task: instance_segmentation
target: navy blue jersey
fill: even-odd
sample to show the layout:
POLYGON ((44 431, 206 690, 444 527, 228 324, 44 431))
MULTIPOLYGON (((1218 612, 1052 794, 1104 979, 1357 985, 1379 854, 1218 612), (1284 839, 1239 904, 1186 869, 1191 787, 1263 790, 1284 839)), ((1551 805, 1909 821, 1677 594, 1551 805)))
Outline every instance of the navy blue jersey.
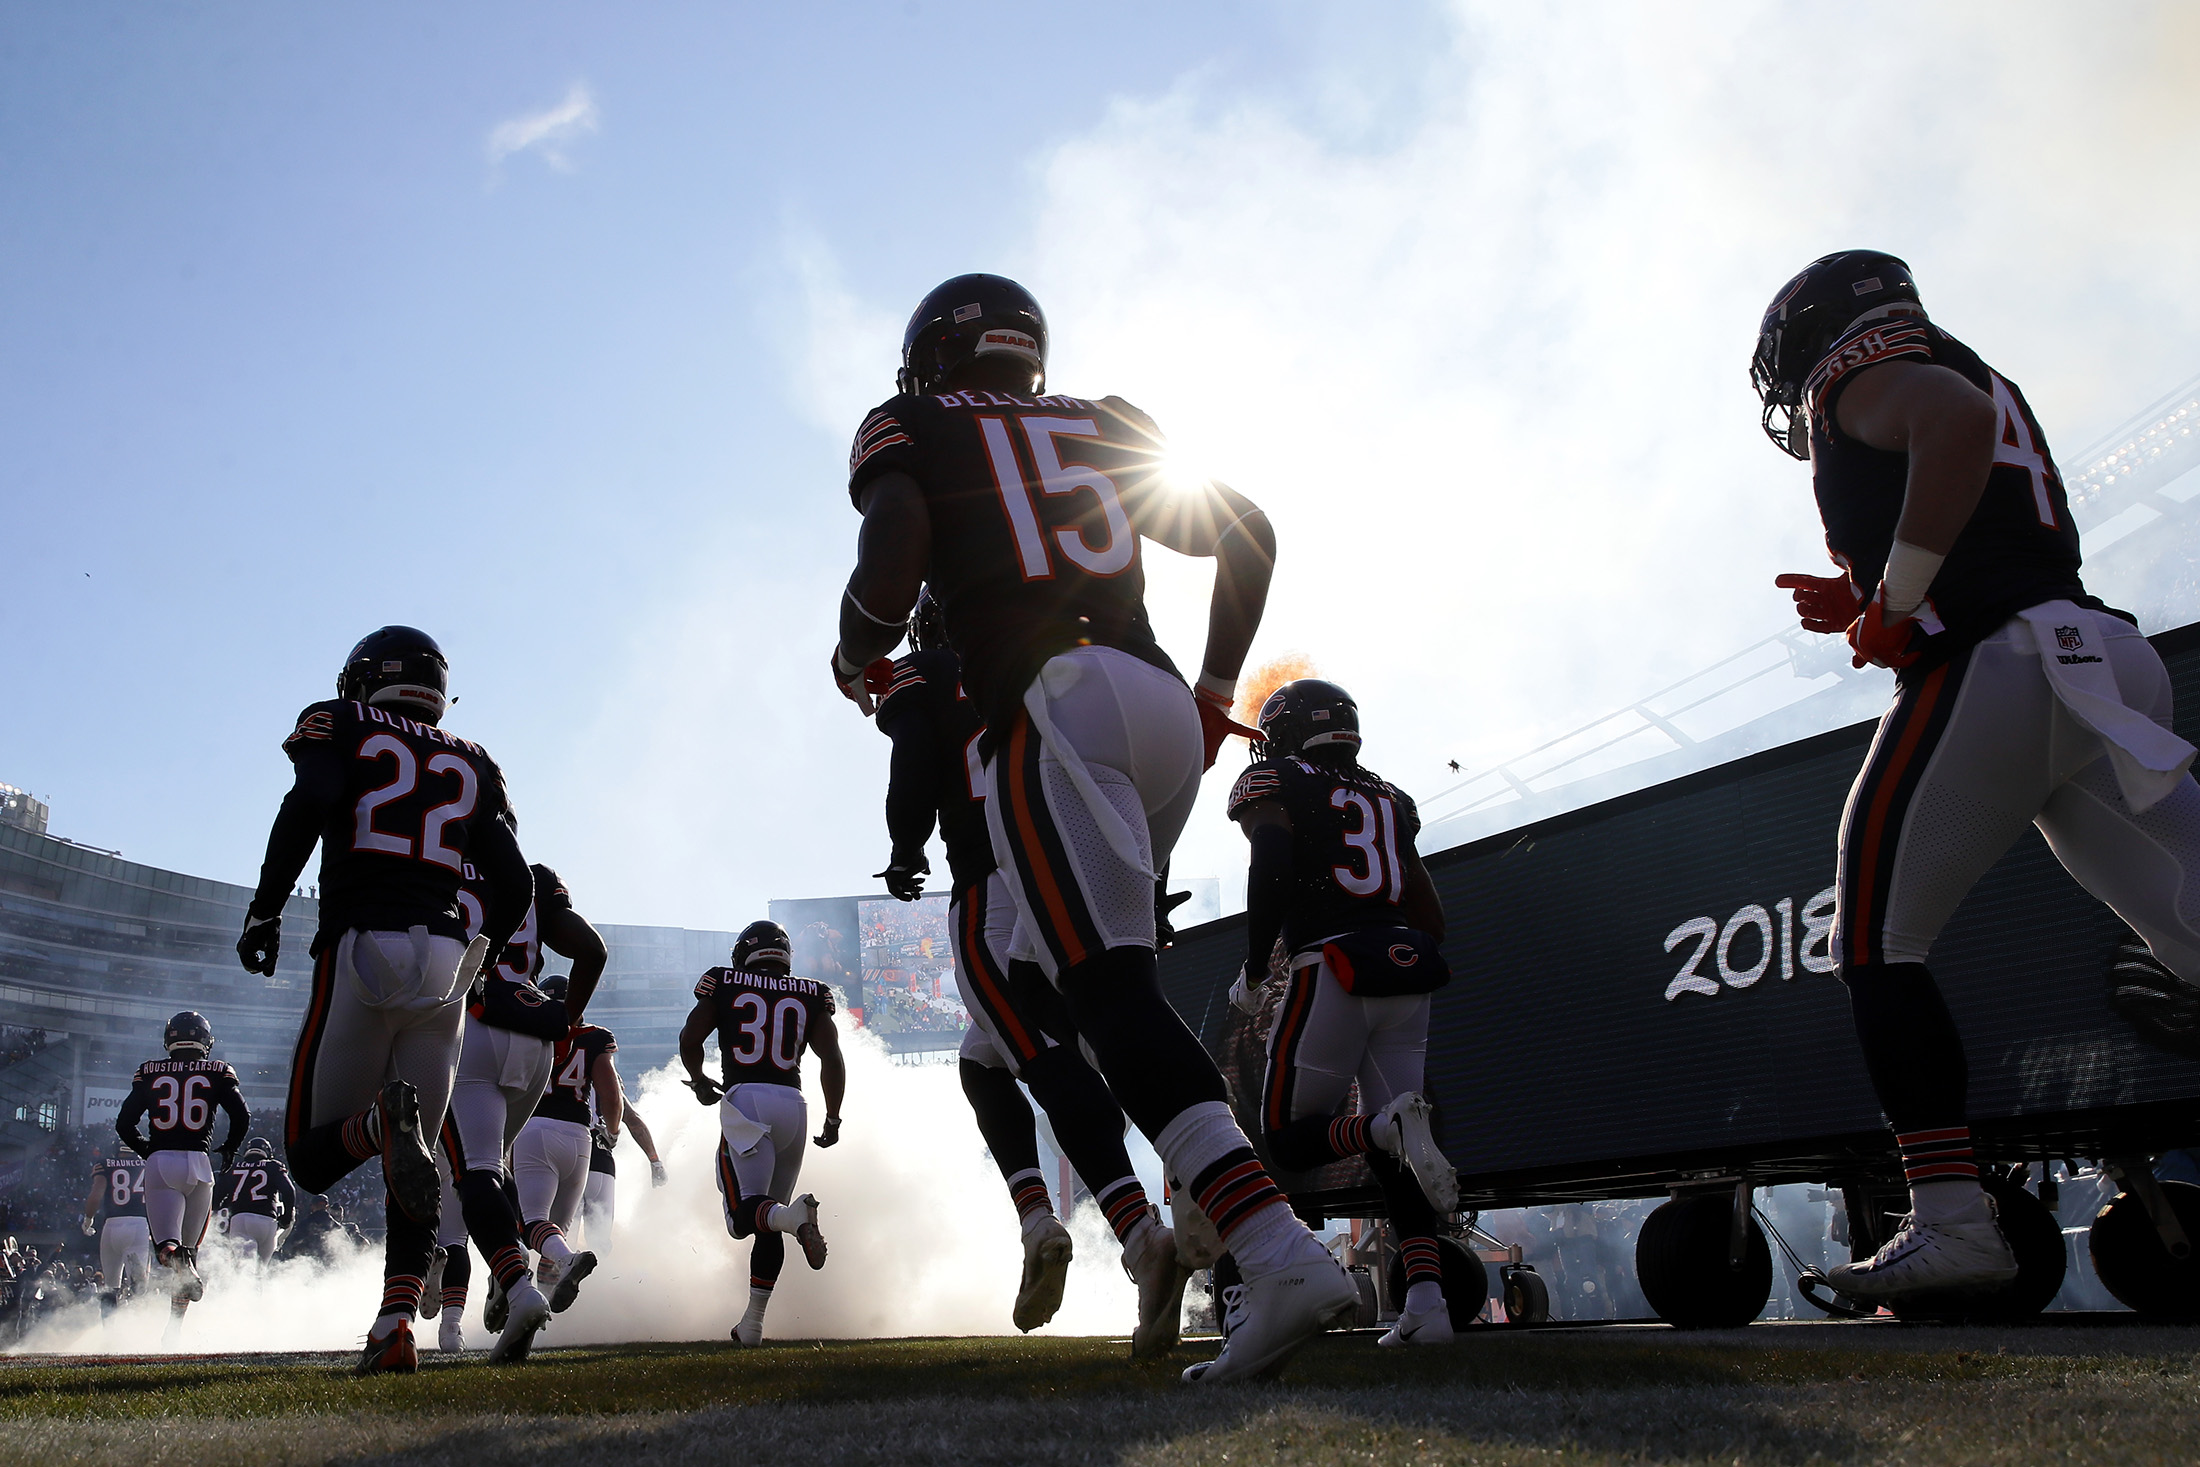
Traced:
POLYGON ((612 1177, 616 1176, 616 1165, 613 1151, 603 1144, 601 1130, 591 1131, 590 1172, 612 1177))
POLYGON ((1421 821, 1409 795, 1354 762, 1330 763, 1299 757, 1283 757, 1256 762, 1241 774, 1227 798, 1226 813, 1233 820, 1255 801, 1273 800, 1290 816, 1293 841, 1291 888, 1284 919, 1284 938, 1292 953, 1306 951, 1339 934, 1368 928, 1406 925, 1402 909, 1408 867, 1421 821))
POLYGON ((144 1062, 134 1074, 132 1088, 117 1117, 117 1132, 141 1154, 172 1150, 207 1152, 217 1113, 227 1111, 231 1120, 230 1141, 241 1141, 250 1122, 233 1066, 217 1059, 166 1059, 144 1062), (141 1118, 147 1128, 141 1138, 136 1129, 141 1118))
MULTIPOLYGON (((402 931, 421 925, 436 935, 463 939, 466 931, 457 896, 470 850, 477 841, 509 842, 508 803, 501 771, 481 747, 390 710, 348 700, 330 700, 306 707, 283 746, 319 819, 321 943, 349 929, 402 931)), ((280 815, 251 911, 263 916, 279 913, 312 844, 304 832, 288 832, 280 815)), ((285 817, 295 808, 286 798, 285 817)))
POLYGON ((1124 400, 971 392, 897 395, 865 417, 850 454, 849 489, 860 507, 862 490, 885 472, 905 472, 921 488, 931 520, 931 559, 927 577, 962 665, 962 680, 993 732, 1004 732, 1026 689, 1046 660, 1079 645, 1115 646, 1174 673, 1175 668, 1155 640, 1143 599, 1143 566, 1137 526, 1205 507, 1197 490, 1172 498, 1162 470, 1166 444, 1152 421, 1124 400))
POLYGON ((800 1062, 813 1024, 829 1022, 836 1009, 829 988, 817 980, 720 966, 706 971, 696 983, 695 998, 710 1005, 718 1035, 724 1088, 751 1083, 770 1083, 800 1088, 800 1062))
POLYGON ((1917 615, 1924 633, 1919 660, 1905 675, 1921 673, 1990 634, 2018 612, 2049 600, 2068 599, 2095 609, 2109 609, 2086 593, 2080 577, 2079 539, 2046 438, 2020 390, 1959 341, 1920 317, 1893 317, 1854 326, 1829 349, 1804 386, 1809 412, 1814 488, 1830 553, 1867 598, 1881 579, 1901 513, 1908 479, 1908 453, 1872 448, 1841 433, 1835 415, 1840 395, 1862 370, 1895 359, 1934 364, 1954 371, 1992 398, 2000 412, 1996 452, 1984 495, 1938 572, 1917 615))
POLYGON ((218 1182, 217 1205, 235 1214, 248 1214, 268 1217, 281 1224, 295 1216, 297 1206, 295 1186, 284 1164, 272 1157, 234 1165, 218 1182))
POLYGON ((586 1126, 594 1121, 592 1067, 599 1056, 617 1051, 616 1041, 609 1031, 595 1025, 581 1025, 557 1042, 550 1081, 533 1114, 586 1126))
POLYGON ((98 1213, 99 1223, 117 1217, 146 1218, 143 1160, 135 1155, 106 1158, 95 1164, 93 1169, 100 1186, 98 1213))
POLYGON ((979 744, 986 725, 974 702, 962 688, 957 654, 947 649, 930 649, 905 655, 894 663, 891 682, 875 713, 878 728, 895 742, 895 755, 887 798, 887 823, 896 848, 922 849, 936 817, 956 889, 984 880, 996 867, 985 818, 985 774, 979 744))
MULTIPOLYGON (((542 992, 535 982, 543 970, 542 927, 546 913, 574 910, 570 894, 555 871, 539 863, 529 867, 533 894, 524 916, 503 951, 488 955, 469 995, 468 1012, 484 1024, 554 1041, 562 1039, 570 1027, 565 1003, 542 992)), ((459 899, 466 920, 468 940, 479 931, 488 894, 486 884, 469 865, 459 899)))

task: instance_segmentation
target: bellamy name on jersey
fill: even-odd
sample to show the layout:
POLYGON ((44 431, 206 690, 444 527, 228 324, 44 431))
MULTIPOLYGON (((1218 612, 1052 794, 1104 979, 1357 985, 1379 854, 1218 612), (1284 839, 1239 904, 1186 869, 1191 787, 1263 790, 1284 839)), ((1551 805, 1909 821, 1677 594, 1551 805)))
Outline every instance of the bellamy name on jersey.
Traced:
POLYGON ((898 395, 869 414, 858 431, 850 457, 849 493, 860 509, 863 489, 885 473, 904 472, 921 488, 930 515, 932 550, 928 581, 941 603, 950 639, 962 659, 961 678, 995 737, 1006 729, 1024 691, 1046 660, 1080 644, 1114 646, 1173 673, 1177 670, 1156 642, 1146 611, 1138 525, 1165 511, 1164 441, 1150 418, 1124 400, 969 391, 898 395))
POLYGON ((800 1087, 800 1062, 812 1026, 836 1012, 831 992, 825 984, 813 979, 721 966, 706 970, 695 987, 695 997, 710 1004, 718 1033, 723 1086, 727 1091, 740 1084, 763 1083, 800 1087))

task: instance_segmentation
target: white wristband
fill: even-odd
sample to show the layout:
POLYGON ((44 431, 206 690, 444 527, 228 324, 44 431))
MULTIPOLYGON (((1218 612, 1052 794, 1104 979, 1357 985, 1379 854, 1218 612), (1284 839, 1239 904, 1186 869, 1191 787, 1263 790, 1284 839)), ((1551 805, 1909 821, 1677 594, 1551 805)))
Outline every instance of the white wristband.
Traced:
POLYGON ((1226 707, 1234 704, 1236 695, 1236 678, 1219 678, 1203 671, 1196 682, 1195 689, 1219 701, 1226 707))
POLYGON ((863 664, 852 664, 847 661, 838 645, 835 646, 833 657, 834 672, 845 682, 850 681, 862 673, 864 669, 863 664))
POLYGON ((1910 616, 1924 599, 1946 556, 1931 552, 1896 538, 1891 547, 1881 580, 1884 619, 1890 623, 1910 616))

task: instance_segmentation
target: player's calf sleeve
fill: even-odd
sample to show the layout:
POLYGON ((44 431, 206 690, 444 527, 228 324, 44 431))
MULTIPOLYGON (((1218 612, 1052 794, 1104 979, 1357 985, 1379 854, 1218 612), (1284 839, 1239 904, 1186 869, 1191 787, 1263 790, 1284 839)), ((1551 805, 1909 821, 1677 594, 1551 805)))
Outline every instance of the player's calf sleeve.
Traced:
POLYGON ((420 1294, 436 1246, 435 1239, 439 1218, 416 1220, 407 1215, 393 1192, 386 1192, 385 1288, 380 1317, 416 1315, 420 1294))
POLYGON ((462 1314, 468 1297, 471 1273, 471 1251, 465 1242, 461 1241, 446 1248, 441 1291, 441 1305, 446 1310, 455 1310, 462 1314))
POLYGON ((1058 1145, 1088 1189, 1098 1198, 1102 1189, 1133 1173, 1125 1144, 1123 1114, 1098 1073, 1073 1049, 1059 1045, 1042 1052, 1024 1065, 1023 1078, 1047 1115, 1058 1145))
POLYGON ((516 1214, 507 1196, 500 1172, 469 1169, 459 1179, 456 1186, 468 1232, 500 1284, 509 1289, 528 1271, 516 1214))
POLYGON ((766 1230, 757 1233, 751 1256, 752 1288, 770 1289, 774 1286, 783 1269, 786 1254, 785 1235, 775 1231, 766 1230))
POLYGON ((1370 1154, 1374 1149, 1369 1133, 1372 1117, 1357 1115, 1342 1117, 1310 1116, 1267 1131, 1264 1138, 1275 1165, 1291 1171, 1309 1170, 1355 1155, 1370 1154))
POLYGON ((1115 1100, 1150 1140, 1182 1113, 1204 1102, 1223 1103, 1228 1091, 1218 1068, 1160 991, 1156 956, 1150 947, 1117 947, 1063 972, 1061 987, 1078 1030, 1090 1046, 1115 1100))
POLYGON ((309 1128, 286 1146, 287 1159, 294 1183, 301 1192, 325 1193, 369 1158, 356 1155, 347 1142, 347 1133, 357 1131, 356 1117, 309 1128))
POLYGON ((1034 1116, 1014 1076, 1004 1068, 983 1065, 966 1058, 958 1061, 961 1085, 987 1147, 1013 1191, 1015 1177, 1024 1171, 1034 1171, 1040 1166, 1034 1116))
POLYGON ((1858 1038, 1882 1112, 1897 1133, 1962 1126, 1966 1123, 1967 1063, 1962 1041, 1937 985, 1923 963, 1843 965, 1842 977, 1849 990, 1858 1038))

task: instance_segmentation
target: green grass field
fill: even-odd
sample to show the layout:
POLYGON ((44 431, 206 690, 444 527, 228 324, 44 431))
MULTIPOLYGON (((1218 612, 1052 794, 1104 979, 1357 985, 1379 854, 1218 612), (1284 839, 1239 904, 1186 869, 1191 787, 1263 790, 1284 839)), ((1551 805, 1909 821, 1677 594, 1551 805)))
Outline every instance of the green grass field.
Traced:
POLYGON ((1244 1388, 1181 1388, 1175 1370, 1213 1348, 1189 1343, 1169 1366, 1134 1366, 1118 1341, 1001 1338, 785 1344, 747 1353, 714 1344, 555 1348, 516 1368, 427 1357, 420 1375, 355 1381, 339 1356, 13 1359, 0 1366, 0 1463, 52 1464, 432 1462, 470 1467, 747 1461, 799 1467, 843 1463, 1425 1463, 2200 1462, 2199 1332, 2129 1326, 1939 1329, 1872 1324, 1769 1326, 1712 1335, 1654 1328, 1475 1333, 1448 1350, 1378 1351, 1372 1335, 1331 1337, 1300 1355, 1281 1384, 1244 1388))

